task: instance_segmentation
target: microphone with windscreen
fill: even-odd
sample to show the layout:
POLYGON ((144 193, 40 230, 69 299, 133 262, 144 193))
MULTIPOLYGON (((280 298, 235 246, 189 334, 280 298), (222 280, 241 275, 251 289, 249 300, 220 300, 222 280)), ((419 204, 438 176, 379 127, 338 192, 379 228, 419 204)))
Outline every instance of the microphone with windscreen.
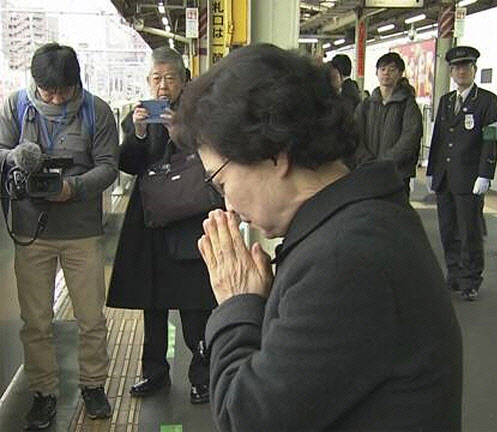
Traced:
POLYGON ((16 146, 12 151, 12 158, 14 162, 17 167, 28 175, 39 171, 43 166, 44 160, 45 158, 41 150, 40 146, 30 141, 25 140, 16 146))

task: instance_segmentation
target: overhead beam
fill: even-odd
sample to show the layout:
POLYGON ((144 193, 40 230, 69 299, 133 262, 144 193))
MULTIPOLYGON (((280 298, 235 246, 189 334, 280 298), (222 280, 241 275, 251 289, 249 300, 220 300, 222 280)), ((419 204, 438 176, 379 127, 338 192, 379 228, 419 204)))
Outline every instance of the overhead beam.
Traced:
POLYGON ((354 25, 357 19, 355 11, 350 11, 343 15, 334 17, 329 24, 325 24, 322 28, 322 32, 333 32, 341 29, 348 26, 354 25))
POLYGON ((179 35, 159 29, 150 27, 144 27, 138 31, 142 32, 147 33, 159 36, 166 38, 169 38, 187 44, 190 42, 187 38, 180 35, 179 35))

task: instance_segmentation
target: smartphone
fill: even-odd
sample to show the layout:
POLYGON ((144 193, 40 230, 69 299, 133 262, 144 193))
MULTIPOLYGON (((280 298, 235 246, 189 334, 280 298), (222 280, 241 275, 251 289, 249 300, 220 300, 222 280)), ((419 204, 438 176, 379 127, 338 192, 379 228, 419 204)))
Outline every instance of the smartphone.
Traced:
POLYGON ((140 102, 140 105, 147 110, 150 116, 143 122, 148 123, 164 123, 165 121, 161 116, 165 110, 170 108, 170 101, 166 99, 155 99, 151 100, 145 100, 140 102))

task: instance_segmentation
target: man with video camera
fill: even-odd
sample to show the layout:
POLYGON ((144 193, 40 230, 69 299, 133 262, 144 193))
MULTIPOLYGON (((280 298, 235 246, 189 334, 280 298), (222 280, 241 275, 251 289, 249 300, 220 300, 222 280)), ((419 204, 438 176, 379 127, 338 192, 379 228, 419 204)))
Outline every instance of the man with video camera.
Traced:
POLYGON ((118 136, 112 111, 104 101, 83 90, 80 78, 80 67, 75 51, 70 47, 51 43, 42 46, 34 54, 31 64, 32 83, 27 89, 16 92, 9 97, 0 112, 0 159, 3 169, 2 199, 10 193, 12 210, 12 232, 15 239, 15 267, 21 316, 24 323, 20 333, 24 348, 24 370, 34 397, 32 408, 27 415, 25 430, 41 430, 49 427, 56 413, 56 400, 58 388, 57 368, 52 330, 54 285, 58 264, 62 268, 79 330, 79 351, 80 385, 87 413, 90 418, 110 417, 111 409, 103 388, 108 372, 107 329, 103 310, 105 290, 102 243, 102 192, 116 179, 118 136))

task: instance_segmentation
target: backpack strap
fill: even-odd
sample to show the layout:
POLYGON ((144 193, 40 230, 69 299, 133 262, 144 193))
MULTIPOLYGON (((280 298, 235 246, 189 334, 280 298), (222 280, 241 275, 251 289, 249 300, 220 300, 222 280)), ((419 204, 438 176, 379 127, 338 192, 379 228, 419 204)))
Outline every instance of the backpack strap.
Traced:
POLYGON ((96 124, 95 101, 95 96, 89 92, 83 89, 83 100, 82 105, 80 109, 83 119, 84 124, 85 124, 89 131, 92 141, 96 132, 96 124))
POLYGON ((28 97, 26 89, 22 89, 18 92, 17 107, 17 122, 20 133, 19 138, 19 142, 22 142, 25 121, 25 117, 31 104, 31 103, 28 97))

